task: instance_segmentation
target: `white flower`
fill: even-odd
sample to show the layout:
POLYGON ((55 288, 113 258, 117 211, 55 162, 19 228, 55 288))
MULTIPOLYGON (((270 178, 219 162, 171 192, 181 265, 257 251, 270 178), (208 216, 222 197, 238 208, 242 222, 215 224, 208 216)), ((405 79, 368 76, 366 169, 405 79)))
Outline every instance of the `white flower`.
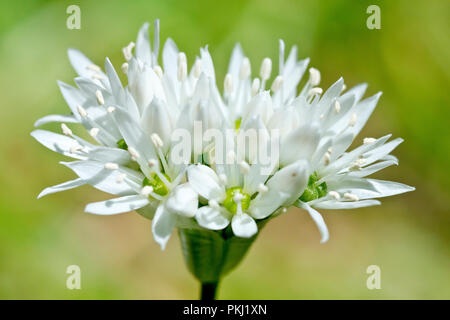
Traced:
POLYGON ((260 174, 258 169, 253 171, 250 165, 250 171, 240 174, 236 164, 229 165, 236 168, 228 168, 234 170, 238 180, 242 182, 241 184, 230 184, 225 181, 221 181, 220 177, 209 167, 204 165, 191 165, 188 169, 188 176, 189 182, 207 204, 199 208, 195 217, 200 226, 214 230, 226 229, 230 222, 234 234, 240 237, 250 237, 257 233, 257 226, 253 218, 262 219, 277 211, 281 207, 290 205, 299 197, 306 186, 309 172, 307 163, 301 160, 278 171, 266 182, 267 177, 260 174))
POLYGON ((349 152, 347 150, 374 110, 380 94, 361 100, 366 88, 365 84, 357 86, 344 93, 345 84, 341 78, 325 91, 319 87, 321 75, 317 69, 309 68, 309 77, 299 91, 299 85, 310 59, 297 60, 297 48, 293 46, 286 60, 284 42, 280 41, 278 70, 274 70, 270 58, 265 58, 257 69, 259 77, 252 78, 252 65, 239 45, 235 46, 223 84, 223 94, 218 90, 213 62, 207 47, 201 48, 190 69, 186 55, 179 51, 173 40, 167 39, 159 58, 159 22, 155 21, 154 43, 149 42, 148 23, 142 26, 135 41, 122 48, 125 60, 121 69, 127 75, 128 83, 123 85, 109 59, 105 60, 105 72, 78 51, 71 48, 68 53, 70 61, 79 76, 75 79, 76 87, 58 81, 61 92, 71 111, 71 115, 50 115, 36 121, 36 127, 51 122, 60 122, 63 135, 43 130, 34 130, 31 135, 48 148, 77 160, 62 163, 74 171, 79 178, 45 189, 38 197, 88 184, 119 198, 88 204, 85 211, 98 214, 114 214, 136 210, 152 220, 153 237, 163 248, 175 227, 204 228, 218 231, 230 226, 236 236, 249 238, 258 232, 257 220, 266 219, 292 205, 306 209, 318 226, 324 242, 328 239, 328 232, 322 216, 315 209, 345 209, 379 204, 376 198, 414 190, 399 183, 365 178, 372 173, 398 162, 390 153, 402 141, 398 139, 388 142, 389 135, 379 139, 365 138, 363 145, 349 152), (172 134, 181 128, 190 133, 192 153, 188 163, 176 163, 172 157, 175 147, 172 134), (255 129, 261 133, 255 142, 256 150, 273 150, 279 137, 279 151, 267 165, 253 148, 239 149, 239 135, 255 129), (196 125, 199 121, 201 125, 201 134, 212 128, 222 134, 231 145, 222 145, 214 141, 196 147, 201 140, 196 136, 196 125), (74 134, 67 124, 80 124, 95 141, 89 142, 74 134), (232 161, 224 163, 217 160, 220 152, 232 161))

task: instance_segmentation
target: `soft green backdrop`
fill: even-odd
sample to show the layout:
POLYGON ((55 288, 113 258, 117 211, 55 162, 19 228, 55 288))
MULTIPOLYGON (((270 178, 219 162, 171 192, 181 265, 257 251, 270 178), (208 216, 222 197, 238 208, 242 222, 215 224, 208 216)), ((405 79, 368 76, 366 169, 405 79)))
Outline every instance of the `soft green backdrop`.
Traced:
MULTIPOLYGON (((12 1, 0 0, 0 86, 1 90, 0 143, 0 298, 49 298, 68 299, 93 298, 158 299, 197 298, 197 284, 184 266, 177 235, 173 235, 165 252, 161 252, 151 236, 150 223, 135 213, 109 217, 101 217, 82 213, 88 201, 104 199, 106 195, 87 187, 35 200, 42 188, 73 178, 71 172, 57 163, 64 159, 39 145, 29 136, 34 120, 49 113, 64 113, 68 110, 56 85, 57 78, 70 83, 75 75, 66 57, 67 47, 78 47, 100 65, 108 55, 118 68, 122 62, 121 48, 135 38, 141 23, 160 17, 163 40, 170 35, 192 60, 201 45, 209 44, 219 79, 223 79, 232 45, 239 40, 256 67, 265 56, 276 57, 279 37, 289 45, 298 44, 300 56, 311 56, 312 65, 321 70, 324 88, 343 76, 349 86, 365 81, 370 84, 368 94, 384 91, 379 105, 357 143, 365 136, 381 136, 390 132, 407 140, 393 153, 400 158, 400 166, 387 169, 377 177, 392 179, 416 186, 415 192, 383 200, 383 206, 324 215, 332 237, 327 244, 319 245, 319 234, 310 218, 303 212, 293 210, 271 222, 264 230, 241 266, 224 280, 218 298, 269 299, 361 298, 368 299, 450 298, 449 220, 450 154, 449 106, 450 54, 450 1, 290 1, 286 0, 166 1, 12 1), (67 265, 78 264, 82 271, 82 290, 69 291, 65 286, 67 265), (82 23, 82 30, 67 30, 65 8, 70 4, 80 4, 82 23), (381 30, 368 30, 366 26, 366 7, 377 3, 381 8, 381 30), (366 268, 374 263, 382 268, 381 290, 368 290, 366 268)), ((59 130, 56 125, 46 128, 59 130)))

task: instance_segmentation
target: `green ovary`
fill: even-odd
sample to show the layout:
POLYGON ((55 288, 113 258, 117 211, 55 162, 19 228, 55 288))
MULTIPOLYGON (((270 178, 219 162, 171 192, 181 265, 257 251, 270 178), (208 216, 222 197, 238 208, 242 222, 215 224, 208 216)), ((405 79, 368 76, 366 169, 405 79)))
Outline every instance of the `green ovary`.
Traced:
MULTIPOLYGON (((143 181, 143 186, 150 186, 153 188, 153 192, 161 196, 166 196, 169 192, 169 191, 167 187, 161 179, 156 173, 152 173, 150 179, 146 177, 143 181)), ((170 181, 169 177, 166 174, 162 173, 167 180, 170 181)))
POLYGON ((240 117, 236 119, 234 123, 235 127, 235 130, 239 131, 238 130, 240 129, 241 121, 242 123, 242 118, 240 117))
POLYGON ((116 142, 117 146, 121 149, 126 150, 128 149, 128 147, 124 139, 120 139, 120 140, 116 142))
POLYGON ((235 201, 234 200, 235 195, 239 193, 244 197, 241 201, 242 211, 244 211, 248 209, 250 204, 250 196, 246 193, 243 192, 241 187, 232 187, 234 188, 227 189, 226 192, 226 197, 224 201, 223 202, 223 206, 230 212, 234 214, 236 213, 237 209, 237 205, 235 201))
POLYGON ((308 202, 322 197, 326 195, 327 193, 327 186, 325 182, 318 184, 319 178, 316 172, 314 172, 309 178, 307 187, 306 188, 304 192, 300 197, 299 199, 304 202, 308 202))

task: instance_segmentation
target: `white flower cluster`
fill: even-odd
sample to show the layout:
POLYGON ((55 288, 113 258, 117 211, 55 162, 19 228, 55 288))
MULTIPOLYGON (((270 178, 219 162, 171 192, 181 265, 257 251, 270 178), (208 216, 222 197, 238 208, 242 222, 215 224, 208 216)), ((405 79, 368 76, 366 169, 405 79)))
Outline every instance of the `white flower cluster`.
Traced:
POLYGON ((76 87, 59 82, 62 94, 71 110, 71 115, 49 115, 37 121, 36 126, 51 122, 61 122, 62 134, 41 130, 34 130, 31 135, 47 148, 77 160, 61 163, 74 171, 78 178, 43 190, 39 197, 87 184, 118 197, 109 200, 88 204, 85 211, 96 214, 116 214, 135 210, 151 219, 154 238, 163 248, 175 227, 204 228, 217 231, 230 228, 237 237, 251 237, 258 232, 257 221, 271 217, 293 205, 306 209, 318 226, 324 242, 328 239, 328 231, 321 215, 314 209, 347 209, 380 204, 375 199, 414 190, 404 184, 365 178, 369 175, 399 162, 390 152, 403 140, 397 139, 388 142, 390 135, 379 138, 365 138, 362 145, 351 151, 347 150, 374 110, 380 94, 361 100, 367 85, 359 85, 345 92, 344 81, 340 79, 324 92, 319 86, 321 76, 318 70, 310 68, 308 78, 298 94, 298 87, 310 60, 297 60, 297 47, 293 47, 285 60, 285 44, 281 41, 277 75, 273 74, 272 62, 268 57, 263 60, 257 77, 252 77, 251 63, 238 44, 234 48, 221 93, 216 84, 213 62, 206 46, 189 69, 185 53, 179 51, 173 40, 167 39, 159 58, 159 24, 156 20, 152 51, 147 23, 141 28, 136 41, 123 48, 125 60, 121 68, 128 78, 128 85, 124 86, 109 59, 105 60, 105 72, 78 51, 71 48, 68 53, 70 61, 79 76, 74 79, 76 87), (175 141, 172 134, 179 128, 194 134, 194 122, 201 122, 202 130, 215 129, 224 134, 229 143, 223 151, 227 158, 226 163, 215 161, 214 155, 219 147, 213 142, 193 152, 187 164, 171 161, 175 141), (237 133, 253 129, 263 133, 256 140, 257 148, 270 148, 274 131, 279 139, 279 156, 266 167, 254 153, 245 151, 243 157, 237 157, 236 142, 237 133), (74 134, 67 124, 81 124, 96 142, 89 142, 74 134))

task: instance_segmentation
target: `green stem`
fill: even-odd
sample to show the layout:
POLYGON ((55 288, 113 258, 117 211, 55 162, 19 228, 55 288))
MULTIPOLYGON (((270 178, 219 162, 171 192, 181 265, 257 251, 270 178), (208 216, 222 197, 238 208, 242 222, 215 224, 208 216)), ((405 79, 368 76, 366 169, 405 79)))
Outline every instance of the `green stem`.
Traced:
POLYGON ((200 299, 206 301, 210 301, 215 300, 218 284, 218 282, 204 282, 202 283, 201 284, 201 292, 200 299))

